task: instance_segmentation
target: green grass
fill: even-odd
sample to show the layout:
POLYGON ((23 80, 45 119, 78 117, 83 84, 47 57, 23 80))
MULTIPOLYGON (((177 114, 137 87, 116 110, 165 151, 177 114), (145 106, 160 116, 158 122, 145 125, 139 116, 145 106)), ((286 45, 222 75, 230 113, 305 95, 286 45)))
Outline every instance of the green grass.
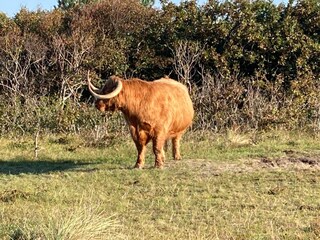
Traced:
POLYGON ((241 135, 233 132, 224 135, 198 136, 194 133, 187 135, 182 144, 183 161, 175 162, 168 156, 164 170, 153 169, 153 157, 149 146, 145 170, 133 170, 136 154, 132 141, 123 139, 96 147, 87 144, 86 140, 73 136, 54 136, 41 138, 38 159, 34 159, 32 139, 8 140, 0 139, 0 220, 0 239, 318 239, 320 232, 320 148, 319 137, 303 134, 279 132, 273 133, 250 133, 241 135))

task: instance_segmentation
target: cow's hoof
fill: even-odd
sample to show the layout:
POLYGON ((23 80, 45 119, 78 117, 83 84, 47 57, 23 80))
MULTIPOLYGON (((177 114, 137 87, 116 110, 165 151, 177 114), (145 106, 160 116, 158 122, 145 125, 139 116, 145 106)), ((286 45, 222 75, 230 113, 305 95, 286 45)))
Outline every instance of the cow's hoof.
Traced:
POLYGON ((156 164, 155 167, 157 169, 163 169, 164 168, 163 164, 156 164))
POLYGON ((134 169, 142 169, 144 167, 142 165, 138 164, 137 163, 134 167, 134 169))

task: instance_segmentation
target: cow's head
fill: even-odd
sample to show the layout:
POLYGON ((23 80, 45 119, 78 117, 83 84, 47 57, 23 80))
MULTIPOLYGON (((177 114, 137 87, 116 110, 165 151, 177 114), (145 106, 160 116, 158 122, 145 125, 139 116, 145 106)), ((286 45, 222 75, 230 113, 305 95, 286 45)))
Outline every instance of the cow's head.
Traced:
POLYGON ((109 111, 115 111, 117 108, 117 100, 115 97, 119 94, 122 89, 122 84, 121 79, 115 76, 111 76, 106 82, 103 88, 101 89, 96 88, 91 82, 90 80, 89 71, 87 77, 87 78, 89 90, 96 100, 95 105, 98 110, 102 112, 109 111))

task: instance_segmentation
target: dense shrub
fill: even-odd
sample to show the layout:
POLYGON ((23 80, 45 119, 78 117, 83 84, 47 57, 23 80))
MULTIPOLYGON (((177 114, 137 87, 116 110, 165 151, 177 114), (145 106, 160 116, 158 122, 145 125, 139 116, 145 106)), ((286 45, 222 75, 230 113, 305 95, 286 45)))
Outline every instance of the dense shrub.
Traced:
POLYGON ((197 116, 195 120, 195 128, 199 130, 204 129, 216 131, 223 131, 230 128, 234 129, 245 130, 251 129, 264 130, 276 128, 285 129, 299 129, 320 131, 320 89, 319 80, 300 78, 293 81, 289 91, 283 84, 284 78, 280 76, 273 82, 269 82, 265 80, 265 76, 260 76, 239 79, 235 77, 226 79, 220 76, 214 76, 208 75, 203 77, 204 83, 201 88, 193 93, 193 97, 197 116))
POLYGON ((165 75, 169 75, 188 85, 193 98, 197 114, 193 128, 218 131, 233 127, 261 129, 278 127, 287 128, 309 128, 320 131, 320 3, 316 0, 303 0, 277 5, 265 0, 245 1, 226 1, 210 0, 202 6, 193 1, 182 1, 178 6, 168 1, 162 1, 162 9, 147 7, 136 0, 105 0, 103 1, 84 1, 80 4, 64 7, 62 5, 51 11, 38 10, 33 12, 23 8, 13 19, 0 13, 0 89, 1 135, 8 132, 33 133, 40 129, 52 132, 78 132, 82 130, 106 124, 94 110, 88 110, 91 100, 86 87, 85 75, 88 69, 104 79, 113 73, 128 77, 135 76, 145 79, 154 79, 165 75))

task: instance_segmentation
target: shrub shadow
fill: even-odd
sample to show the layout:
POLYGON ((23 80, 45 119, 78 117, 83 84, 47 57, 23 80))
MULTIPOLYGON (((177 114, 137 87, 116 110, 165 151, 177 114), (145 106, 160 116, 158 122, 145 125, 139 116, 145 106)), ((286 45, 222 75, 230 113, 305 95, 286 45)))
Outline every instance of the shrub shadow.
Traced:
POLYGON ((79 171, 88 172, 96 170, 96 168, 88 168, 85 166, 93 165, 98 163, 86 162, 82 162, 70 160, 50 160, 52 159, 44 160, 31 160, 20 158, 16 159, 8 160, 4 161, 0 160, 0 174, 14 175, 25 174, 42 174, 55 172, 70 171, 79 171))

